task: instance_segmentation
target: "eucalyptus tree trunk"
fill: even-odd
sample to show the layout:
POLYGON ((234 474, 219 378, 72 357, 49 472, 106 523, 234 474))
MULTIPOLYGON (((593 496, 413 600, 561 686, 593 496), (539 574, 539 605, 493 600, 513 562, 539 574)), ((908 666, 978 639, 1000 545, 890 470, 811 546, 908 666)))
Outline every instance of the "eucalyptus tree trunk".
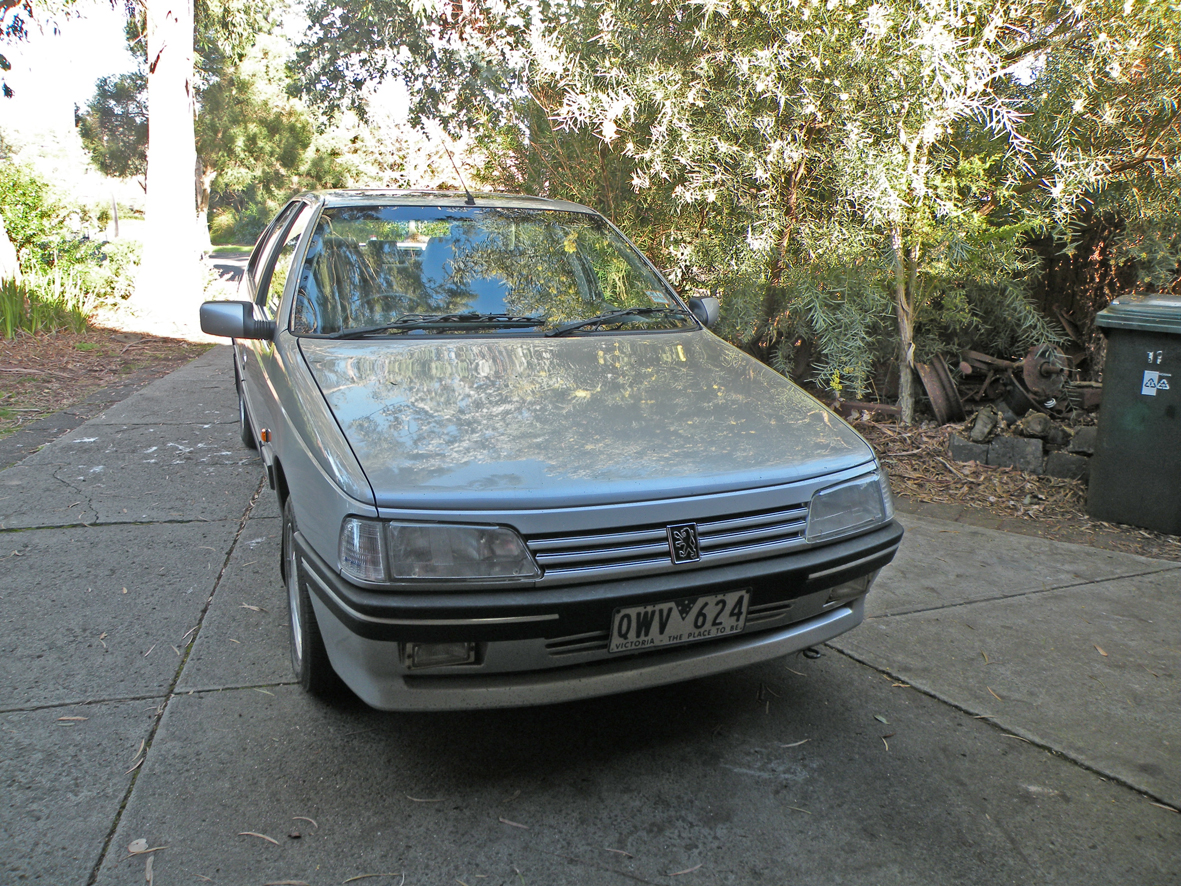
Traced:
POLYGON ((200 286, 194 181, 195 151, 193 85, 194 27, 193 0, 146 0, 149 122, 146 186, 146 218, 143 255, 137 286, 137 299, 148 308, 160 308, 165 300, 185 305, 199 296, 200 286))
POLYGON ((0 280, 7 279, 15 279, 19 280, 21 276, 17 251, 7 232, 3 217, 0 215, 0 280))
POLYGON ((914 246, 906 247, 900 225, 895 225, 891 231, 892 248, 895 261, 895 305, 900 344, 899 363, 900 380, 899 387, 899 404, 902 424, 913 424, 915 403, 914 378, 914 301, 917 284, 917 251, 914 246))
POLYGON ((209 209, 212 184, 217 174, 216 170, 210 169, 205 166, 202 157, 196 155, 195 179, 197 214, 196 238, 198 247, 201 252, 208 253, 212 251, 212 246, 209 228, 209 209))

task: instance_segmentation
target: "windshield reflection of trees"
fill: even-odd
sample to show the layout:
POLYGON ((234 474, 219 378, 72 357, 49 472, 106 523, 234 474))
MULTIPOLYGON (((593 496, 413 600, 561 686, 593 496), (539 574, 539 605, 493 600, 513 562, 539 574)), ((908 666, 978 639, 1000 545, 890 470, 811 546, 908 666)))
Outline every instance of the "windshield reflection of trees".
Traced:
MULTIPOLYGON (((580 213, 523 209, 456 210, 443 217, 405 218, 405 208, 327 208, 308 248, 291 326, 295 333, 328 333, 391 322, 406 314, 451 314, 473 312, 537 318, 540 325, 553 326, 623 308, 679 306, 635 250, 597 217, 580 213)), ((690 325, 688 319, 674 315, 645 319, 646 328, 676 328, 690 325)))

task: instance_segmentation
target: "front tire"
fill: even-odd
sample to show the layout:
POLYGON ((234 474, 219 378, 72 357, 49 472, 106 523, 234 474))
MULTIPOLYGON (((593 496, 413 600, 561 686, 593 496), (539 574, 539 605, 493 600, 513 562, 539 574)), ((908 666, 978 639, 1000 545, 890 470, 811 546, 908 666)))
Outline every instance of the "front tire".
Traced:
POLYGON ((282 541, 283 573, 287 590, 292 664, 294 673, 304 690, 321 698, 329 699, 340 696, 343 684, 331 665, 314 613, 297 556, 294 536, 296 529, 292 500, 289 496, 283 508, 283 528, 282 541))

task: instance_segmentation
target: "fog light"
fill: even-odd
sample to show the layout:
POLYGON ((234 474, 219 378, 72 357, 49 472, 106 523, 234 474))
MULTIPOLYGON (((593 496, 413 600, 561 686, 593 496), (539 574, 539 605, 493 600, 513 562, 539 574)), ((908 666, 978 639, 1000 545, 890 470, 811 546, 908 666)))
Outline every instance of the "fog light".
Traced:
POLYGON ((411 669, 469 664, 476 663, 476 644, 471 642, 453 642, 451 643, 413 643, 405 644, 405 660, 411 669))
POLYGON ((830 608, 857 598, 867 593, 878 573, 878 569, 854 580, 837 585, 830 589, 828 598, 825 604, 825 608, 830 608))

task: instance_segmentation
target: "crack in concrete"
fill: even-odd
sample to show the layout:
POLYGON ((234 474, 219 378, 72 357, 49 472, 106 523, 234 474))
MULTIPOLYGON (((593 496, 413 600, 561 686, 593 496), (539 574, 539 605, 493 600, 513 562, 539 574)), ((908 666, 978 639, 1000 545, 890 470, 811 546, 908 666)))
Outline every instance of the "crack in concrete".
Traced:
POLYGON ((1108 583, 1181 571, 1181 564, 1143 572, 1126 574, 1099 579, 1093 579, 1048 587, 1014 592, 1009 594, 1002 594, 971 600, 960 601, 927 607, 867 616, 866 621, 901 617, 972 606, 986 603, 1026 598, 1052 592, 1108 583))
MULTIPOLYGON (((54 470, 51 474, 52 478, 60 482, 73 492, 81 496, 85 505, 84 511, 93 515, 92 523, 98 521, 98 511, 93 506, 90 494, 59 475, 60 471, 68 470, 66 466, 54 470)), ((79 520, 85 525, 91 525, 82 520, 80 513, 79 520)), ((74 505, 69 508, 71 509, 77 505, 74 505)))
POLYGON ((227 570, 230 561, 243 533, 248 520, 262 493, 266 478, 259 481, 239 521, 238 528, 229 546, 209 595, 198 617, 197 622, 164 697, 156 712, 153 724, 143 745, 141 763, 132 771, 130 781, 87 881, 87 886, 94 886, 107 856, 123 814, 132 795, 143 767, 146 763, 163 718, 172 699, 177 697, 175 691, 195 645, 200 635, 202 626, 227 570))
POLYGON ((19 707, 0 707, 0 715, 31 713, 56 710, 143 701, 163 701, 176 697, 183 697, 234 691, 257 690, 286 687, 298 685, 298 680, 293 679, 269 683, 233 685, 193 689, 167 694, 162 693, 67 700, 19 707))
POLYGON ((976 710, 943 697, 935 690, 915 682, 909 677, 888 668, 884 668, 830 643, 825 643, 825 647, 848 659, 896 682, 903 683, 910 689, 952 709, 982 721, 1002 734, 1014 737, 1066 761, 1086 772, 1123 787, 1168 809, 1181 813, 1180 809, 1170 800, 1132 783, 1118 775, 1104 770, 1054 746, 1038 736, 1019 726, 1008 726, 999 717, 976 710))
POLYGON ((89 699, 82 699, 41 704, 24 707, 0 708, 0 714, 27 713, 34 713, 44 711, 93 706, 115 703, 122 703, 149 700, 156 701, 166 698, 163 694, 148 694, 131 696, 89 699))
POLYGON ((215 426, 228 426, 237 425, 237 416, 230 419, 213 419, 207 422, 181 421, 164 421, 137 423, 109 422, 100 416, 90 422, 90 426, 109 428, 117 430, 127 430, 147 428, 152 429, 159 427, 185 427, 208 428, 215 426))
MULTIPOLYGON (((0 535, 51 530, 109 528, 116 528, 140 526, 183 525, 203 524, 208 525, 231 522, 231 520, 194 517, 181 519, 138 520, 116 521, 100 521, 96 518, 95 522, 89 523, 50 524, 22 527, 5 527, 0 524, 0 535)), ((278 519, 274 517, 265 519, 278 519)))
POLYGON ((221 687, 210 687, 189 689, 181 692, 175 693, 175 697, 199 696, 226 692, 249 691, 247 690, 261 691, 271 688, 280 688, 298 685, 298 680, 293 679, 270 683, 254 684, 232 685, 221 687))

